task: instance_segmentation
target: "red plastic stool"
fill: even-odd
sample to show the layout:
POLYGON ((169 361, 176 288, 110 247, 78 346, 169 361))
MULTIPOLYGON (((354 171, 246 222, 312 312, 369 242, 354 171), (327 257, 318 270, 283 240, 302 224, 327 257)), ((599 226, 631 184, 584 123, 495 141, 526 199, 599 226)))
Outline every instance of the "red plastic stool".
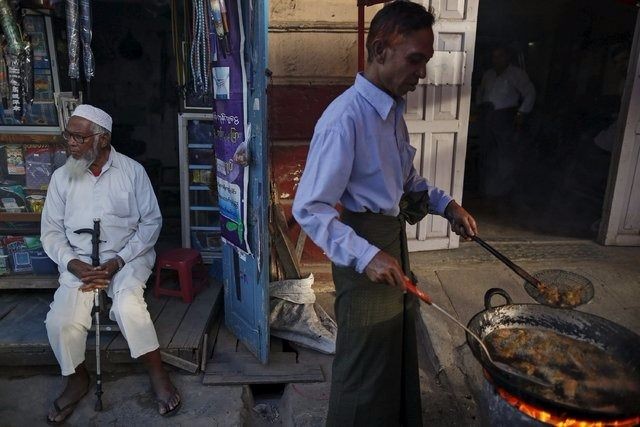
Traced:
POLYGON ((156 264, 154 294, 157 297, 164 295, 182 297, 184 302, 189 303, 193 301, 195 294, 202 290, 206 277, 194 273, 194 267, 198 265, 202 265, 202 258, 200 254, 197 250, 186 248, 179 248, 165 252, 158 256, 156 264), (162 287, 162 280, 161 273, 163 269, 176 270, 178 273, 179 289, 175 290, 162 287))

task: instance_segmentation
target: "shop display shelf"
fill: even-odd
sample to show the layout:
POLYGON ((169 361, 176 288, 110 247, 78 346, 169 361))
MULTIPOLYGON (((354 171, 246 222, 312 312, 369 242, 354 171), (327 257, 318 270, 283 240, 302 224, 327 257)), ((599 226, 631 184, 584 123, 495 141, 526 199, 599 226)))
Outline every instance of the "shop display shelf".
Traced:
POLYGON ((12 274, 0 276, 0 290, 7 289, 58 289, 58 274, 18 274, 12 273, 12 274))
POLYGON ((0 212, 0 222, 39 222, 41 219, 41 213, 26 212, 18 213, 0 212))

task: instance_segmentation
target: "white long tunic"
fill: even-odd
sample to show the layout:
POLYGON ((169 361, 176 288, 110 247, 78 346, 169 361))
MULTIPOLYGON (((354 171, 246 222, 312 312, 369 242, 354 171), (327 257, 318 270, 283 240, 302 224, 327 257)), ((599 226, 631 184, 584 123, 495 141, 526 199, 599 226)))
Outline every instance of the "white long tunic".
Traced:
POLYGON ((150 275, 155 259, 154 247, 160 232, 162 221, 160 210, 149 179, 142 165, 118 152, 112 146, 107 163, 103 167, 102 172, 97 178, 88 170, 79 179, 71 180, 66 167, 58 168, 52 176, 44 206, 41 224, 41 239, 45 252, 58 266, 61 286, 78 287, 83 283, 67 269, 67 263, 76 258, 91 264, 91 234, 77 234, 73 231, 83 228, 93 228, 93 218, 101 218, 100 262, 104 262, 118 255, 125 261, 126 266, 111 279, 110 294, 119 290, 144 284, 150 275))
POLYGON ((494 69, 489 69, 483 76, 479 93, 477 99, 477 103, 489 103, 493 104, 495 110, 506 109, 504 108, 518 107, 518 111, 525 113, 530 113, 534 106, 536 94, 535 89, 525 71, 510 64, 499 76, 494 69))

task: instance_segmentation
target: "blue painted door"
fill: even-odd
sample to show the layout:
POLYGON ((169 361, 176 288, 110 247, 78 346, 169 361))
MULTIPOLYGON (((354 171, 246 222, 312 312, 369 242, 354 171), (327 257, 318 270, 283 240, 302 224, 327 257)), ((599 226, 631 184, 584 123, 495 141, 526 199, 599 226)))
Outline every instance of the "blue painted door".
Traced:
POLYGON ((247 79, 247 114, 251 129, 251 138, 249 142, 249 175, 250 175, 247 216, 248 238, 252 254, 241 253, 228 244, 223 244, 223 254, 225 310, 225 321, 227 326, 256 356, 263 363, 267 363, 269 351, 269 325, 268 321, 269 309, 269 257, 268 204, 269 196, 266 112, 266 78, 268 34, 268 0, 239 0, 242 10, 243 24, 245 32, 245 63, 247 79))

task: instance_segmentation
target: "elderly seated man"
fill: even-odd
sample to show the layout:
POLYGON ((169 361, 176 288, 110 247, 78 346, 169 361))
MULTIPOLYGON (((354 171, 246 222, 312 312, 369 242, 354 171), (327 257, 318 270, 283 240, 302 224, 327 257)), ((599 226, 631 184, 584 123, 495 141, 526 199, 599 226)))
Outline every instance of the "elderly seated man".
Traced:
POLYGON ((129 346, 132 358, 141 358, 147 367, 161 415, 174 414, 181 402, 179 394, 162 365, 157 336, 142 293, 155 261, 154 245, 157 240, 162 222, 160 210, 147 174, 140 164, 115 150, 111 145, 112 118, 104 111, 89 105, 79 105, 71 116, 63 135, 68 145, 69 157, 65 165, 53 172, 42 215, 41 238, 44 249, 50 258, 57 263, 60 274, 59 285, 46 318, 46 327, 49 341, 66 381, 65 389, 54 402, 47 418, 50 423, 61 423, 71 414, 80 400, 90 389, 90 378, 84 363, 87 334, 92 322, 93 289, 106 289, 113 302, 109 315, 118 325, 129 346), (92 252, 91 234, 74 234, 75 230, 92 227, 94 218, 100 218, 101 242, 99 246, 100 266, 93 268, 90 257, 92 252))

